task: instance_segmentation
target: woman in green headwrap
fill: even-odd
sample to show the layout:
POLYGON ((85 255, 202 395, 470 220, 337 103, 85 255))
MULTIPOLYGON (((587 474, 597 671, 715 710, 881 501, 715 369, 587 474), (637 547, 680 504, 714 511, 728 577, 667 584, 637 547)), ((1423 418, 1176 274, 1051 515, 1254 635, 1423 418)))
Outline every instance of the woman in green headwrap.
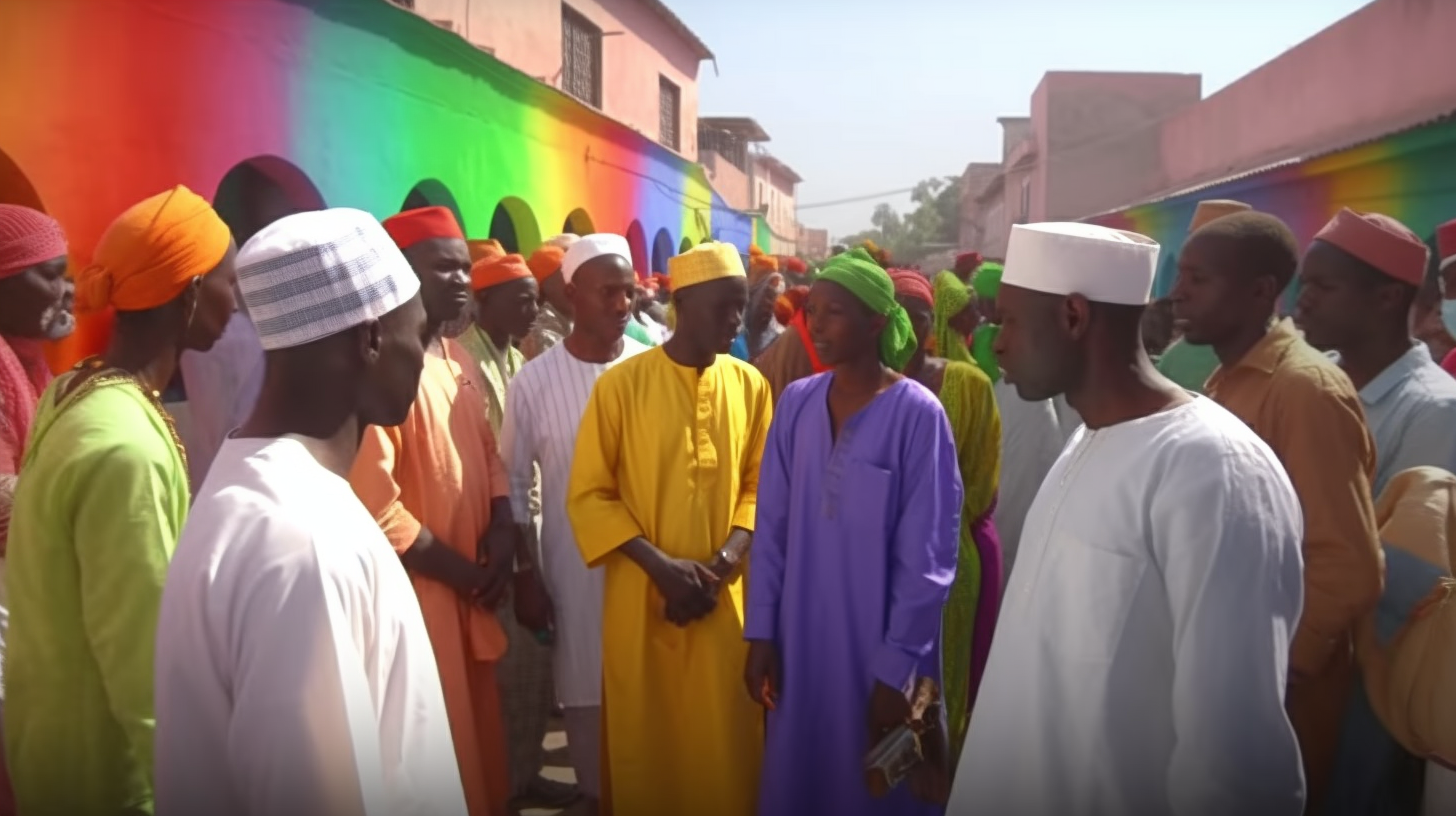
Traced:
POLYGON ((954 438, 941 403, 925 387, 899 373, 919 345, 889 276, 865 251, 854 250, 833 258, 811 288, 807 308, 811 341, 832 371, 790 383, 776 405, 759 472, 757 515, 743 632, 750 645, 744 675, 749 694, 768 708, 758 813, 770 816, 804 813, 934 815, 942 813, 949 789, 945 727, 927 732, 926 764, 915 768, 910 781, 876 800, 862 782, 867 718, 871 745, 905 721, 911 707, 905 691, 923 678, 941 684, 942 614, 957 568, 959 523, 963 497, 954 438))
POLYGON ((976 329, 979 319, 970 291, 962 281, 951 272, 940 272, 934 280, 934 306, 931 345, 934 354, 944 359, 974 364, 994 382, 999 378, 999 369, 993 354, 986 358, 975 357, 967 346, 966 339, 976 329))
POLYGON ((1001 421, 991 379, 971 361, 960 334, 945 332, 943 310, 956 314, 968 308, 969 297, 962 283, 950 273, 940 273, 949 282, 937 282, 934 293, 922 274, 896 270, 890 273, 898 297, 922 342, 904 371, 938 395, 953 431, 964 492, 956 578, 943 612, 942 637, 942 672, 953 769, 963 741, 995 626, 1003 584, 1001 543, 993 521, 1001 464, 1001 421), (927 351, 936 326, 949 338, 942 343, 963 355, 959 360, 932 357, 927 351), (942 309, 940 296, 948 297, 950 304, 942 309))
POLYGON ((918 346, 909 318, 896 299, 893 284, 885 270, 868 251, 861 247, 831 258, 816 279, 815 285, 827 281, 845 288, 874 313, 884 318, 884 326, 879 336, 880 361, 894 372, 900 372, 918 346))

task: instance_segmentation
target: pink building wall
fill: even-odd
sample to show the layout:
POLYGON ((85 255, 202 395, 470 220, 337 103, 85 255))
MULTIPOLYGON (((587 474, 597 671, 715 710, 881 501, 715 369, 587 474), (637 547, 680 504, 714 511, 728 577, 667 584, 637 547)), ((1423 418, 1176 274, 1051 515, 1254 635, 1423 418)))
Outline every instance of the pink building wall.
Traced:
POLYGON ((1201 98, 1201 76, 1193 74, 1086 72, 1048 72, 1032 94, 1032 127, 1039 150, 1033 176, 1030 221, 1070 220, 1121 204, 1150 189, 1157 189, 1166 183, 1161 152, 1160 124, 1198 104, 1201 98))
POLYGON ((713 188, 721 195, 727 205, 737 210, 749 210, 752 206, 752 198, 748 176, 716 151, 707 150, 700 153, 699 159, 713 188))
POLYGON ((1373 138, 1442 114, 1456 107, 1456 2, 1445 0, 1376 0, 1235 82, 1162 126, 1160 136, 1170 188, 1182 187, 1250 169, 1277 159, 1334 149, 1364 138, 1373 138))
MULTIPOLYGON (((606 36, 602 37, 602 112, 660 143, 659 77, 665 77, 680 89, 679 136, 678 152, 690 160, 697 160, 698 69, 700 62, 698 48, 671 28, 654 4, 640 0, 569 0, 565 4, 600 28, 606 36)), ((554 87, 561 87, 562 55, 562 3, 551 0, 416 0, 415 11, 430 20, 448 20, 455 24, 457 33, 507 64, 554 87)))

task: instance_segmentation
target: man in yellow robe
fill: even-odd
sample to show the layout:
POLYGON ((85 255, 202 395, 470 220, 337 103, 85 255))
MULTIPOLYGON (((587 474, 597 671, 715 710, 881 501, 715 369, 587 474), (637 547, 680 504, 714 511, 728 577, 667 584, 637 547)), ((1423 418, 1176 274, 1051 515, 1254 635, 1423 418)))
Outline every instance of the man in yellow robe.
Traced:
MULTIPOLYGON (((763 738, 762 713, 743 691, 741 677, 747 650, 743 637, 743 562, 752 538, 760 460, 772 412, 770 385, 756 369, 725 354, 740 328, 749 291, 738 251, 728 244, 706 243, 669 261, 678 329, 666 343, 605 371, 597 383, 580 425, 566 509, 586 564, 605 567, 603 642, 603 800, 617 816, 748 816, 754 812, 763 738)), ((578 244, 567 254, 590 251, 578 244)))

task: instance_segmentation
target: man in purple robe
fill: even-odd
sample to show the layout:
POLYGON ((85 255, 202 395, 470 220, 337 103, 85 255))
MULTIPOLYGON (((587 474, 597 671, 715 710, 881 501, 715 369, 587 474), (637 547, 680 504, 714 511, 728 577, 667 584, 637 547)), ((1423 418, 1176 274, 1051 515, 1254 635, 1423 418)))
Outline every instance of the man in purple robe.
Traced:
MULTIPOLYGON (((940 682, 939 641, 942 609, 955 574, 962 489, 951 427, 935 394, 898 373, 918 345, 907 315, 895 299, 892 280, 860 249, 832 258, 810 292, 807 311, 810 335, 819 356, 833 370, 793 383, 783 392, 768 434, 760 476, 759 505, 746 608, 745 637, 751 644, 744 678, 751 696, 769 710, 758 816, 830 813, 840 816, 932 816, 944 812, 945 778, 929 769, 877 799, 864 781, 863 759, 872 746, 909 716, 908 695, 921 676, 940 682)), ((944 742, 943 719, 933 736, 944 742)))

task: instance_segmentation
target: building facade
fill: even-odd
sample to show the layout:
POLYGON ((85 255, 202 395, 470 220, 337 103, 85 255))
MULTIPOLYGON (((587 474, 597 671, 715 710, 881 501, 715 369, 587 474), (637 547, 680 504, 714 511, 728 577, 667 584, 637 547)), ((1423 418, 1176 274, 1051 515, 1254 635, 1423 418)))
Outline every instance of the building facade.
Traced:
MULTIPOLYGON (((0 200, 44 209, 67 229, 73 264, 85 265, 103 229, 128 205, 180 183, 212 199, 239 236, 286 212, 349 205, 383 217, 407 207, 437 204, 454 208, 470 237, 496 237, 513 250, 529 252, 555 232, 612 231, 627 235, 639 273, 664 268, 667 257, 714 234, 747 250, 753 225, 713 192, 700 166, 674 150, 496 58, 430 19, 383 0, 251 0, 245 3, 158 3, 139 0, 48 0, 44 3, 0 3, 0 30, 27 32, 0 52, 0 200)), ((51 357, 61 367, 105 344, 110 321, 92 316, 51 357)))
POLYGON ((1342 207, 1391 214, 1428 239, 1438 224, 1456 217, 1456 52, 1450 37, 1456 29, 1456 4, 1428 0, 1375 0, 1205 99, 1198 99, 1198 77, 1171 75, 1048 74, 1032 97, 1029 136, 1015 119, 1006 131, 1003 161, 994 175, 982 164, 971 164, 963 178, 962 245, 993 256, 1001 253, 1018 208, 1032 220, 1086 220, 1148 234, 1164 246, 1155 293, 1164 294, 1171 287, 1187 224, 1199 199, 1234 198, 1282 218, 1305 243, 1342 207), (1031 141, 1035 147, 1017 151, 1019 141, 1031 141), (1350 56, 1397 54, 1399 59, 1350 56))
POLYGON ((765 252, 775 255, 791 256, 797 254, 798 228, 796 198, 797 185, 803 180, 791 167, 765 151, 760 150, 750 155, 750 169, 749 180, 752 202, 749 209, 755 212, 761 226, 758 231, 760 236, 759 245, 765 252))
POLYGON ((1201 81, 1197 75, 1156 73, 1054 72, 1046 73, 1031 96, 1031 116, 998 118, 1003 134, 1000 163, 973 163, 962 178, 963 198, 960 243, 989 257, 1003 257, 1012 224, 1070 219, 1107 209, 1154 184, 1160 170, 1155 133, 1147 127, 1199 102, 1201 81))
POLYGON ((559 89, 689 159, 697 159, 698 70, 702 61, 714 59, 711 50, 660 0, 395 0, 391 0, 461 37, 537 81, 559 89))
POLYGON ((827 229, 808 228, 799 223, 797 231, 797 255, 811 261, 823 260, 829 256, 829 233, 827 229))

